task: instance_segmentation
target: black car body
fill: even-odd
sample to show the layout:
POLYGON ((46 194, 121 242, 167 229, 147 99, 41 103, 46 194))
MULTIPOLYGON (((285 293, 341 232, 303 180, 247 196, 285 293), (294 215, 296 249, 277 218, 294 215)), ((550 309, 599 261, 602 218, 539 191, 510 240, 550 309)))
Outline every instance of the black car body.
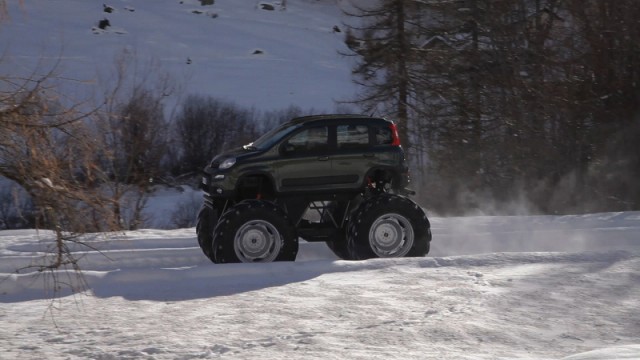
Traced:
POLYGON ((395 123, 386 119, 349 115, 326 115, 297 118, 274 129, 250 144, 216 156, 204 170, 202 186, 211 198, 239 199, 255 193, 256 197, 294 195, 298 193, 358 192, 377 180, 384 177, 394 189, 403 190, 409 183, 408 170, 395 123))

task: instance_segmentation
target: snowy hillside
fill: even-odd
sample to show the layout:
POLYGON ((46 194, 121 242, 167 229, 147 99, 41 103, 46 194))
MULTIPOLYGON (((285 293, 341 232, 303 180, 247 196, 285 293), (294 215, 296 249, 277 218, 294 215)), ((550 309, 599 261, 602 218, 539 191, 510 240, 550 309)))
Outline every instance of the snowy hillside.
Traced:
POLYGON ((80 0, 49 0, 45 1, 8 1, 9 20, 0 25, 0 41, 4 55, 0 65, 1 72, 30 74, 39 62, 45 70, 59 59, 58 73, 63 77, 91 82, 89 87, 113 77, 114 58, 123 52, 135 54, 139 73, 151 68, 154 73, 168 73, 185 87, 184 94, 210 95, 262 110, 282 109, 291 105, 328 112, 335 109, 334 99, 348 99, 354 95, 355 87, 351 82, 349 60, 337 53, 346 49, 342 31, 341 13, 335 1, 304 0, 288 1, 285 9, 276 1, 238 0, 216 0, 213 5, 201 5, 201 0, 113 0, 109 2, 80 0), (110 26, 100 30, 99 22, 106 19, 110 26), (105 13, 105 5, 114 10, 105 13))

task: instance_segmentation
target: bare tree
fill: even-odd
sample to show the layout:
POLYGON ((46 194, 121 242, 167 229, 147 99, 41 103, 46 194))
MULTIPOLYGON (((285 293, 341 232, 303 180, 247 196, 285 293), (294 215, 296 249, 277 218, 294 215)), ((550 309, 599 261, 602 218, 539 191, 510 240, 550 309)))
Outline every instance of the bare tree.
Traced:
MULTIPOLYGON (((5 177, 24 190, 33 201, 36 228, 52 230, 55 236, 51 249, 39 264, 28 265, 28 269, 40 271, 54 279, 50 284, 54 295, 59 293, 63 280, 59 279, 55 270, 62 269, 73 269, 76 279, 68 284, 73 291, 82 290, 84 282, 78 264, 78 259, 71 249, 71 244, 81 242, 77 235, 95 229, 89 218, 97 214, 103 224, 111 220, 103 211, 104 198, 93 188, 85 185, 92 180, 95 165, 87 155, 97 151, 92 143, 88 140, 85 121, 95 112, 86 103, 67 98, 57 89, 56 63, 47 69, 42 66, 35 68, 32 73, 22 76, 15 74, 0 74, 0 177, 5 177)), ((0 0, 0 22, 8 16, 5 1, 0 0)))
POLYGON ((31 228, 35 227, 35 223, 33 203, 31 199, 21 187, 6 178, 0 177, 0 229, 14 229, 31 228))
POLYGON ((162 163, 168 148, 168 125, 165 119, 165 101, 176 89, 174 82, 169 76, 163 74, 157 65, 153 62, 139 69, 135 54, 123 52, 115 61, 114 77, 103 82, 108 85, 103 98, 104 104, 96 115, 94 123, 95 132, 94 139, 101 149, 95 157, 103 177, 100 182, 106 194, 110 199, 109 207, 114 218, 118 219, 113 230, 128 229, 135 229, 144 224, 143 211, 151 188, 164 174, 162 163))
POLYGON ((0 95, 0 175, 12 180, 26 191, 34 201, 37 227, 54 230, 55 238, 54 252, 47 262, 37 267, 42 271, 69 267, 79 271, 77 260, 69 249, 68 243, 79 241, 76 234, 97 230, 90 218, 96 213, 104 224, 111 220, 103 210, 106 199, 94 188, 86 185, 94 179, 96 165, 90 155, 97 151, 90 138, 84 121, 92 114, 91 109, 82 113, 80 103, 67 105, 51 84, 55 77, 52 70, 40 76, 25 78, 15 78, 8 76, 0 76, 3 91, 0 95))
POLYGON ((188 95, 185 100, 175 118, 176 136, 182 150, 179 172, 181 174, 199 174, 213 156, 225 150, 248 143, 257 137, 255 111, 243 109, 235 104, 208 96, 194 95, 188 95))

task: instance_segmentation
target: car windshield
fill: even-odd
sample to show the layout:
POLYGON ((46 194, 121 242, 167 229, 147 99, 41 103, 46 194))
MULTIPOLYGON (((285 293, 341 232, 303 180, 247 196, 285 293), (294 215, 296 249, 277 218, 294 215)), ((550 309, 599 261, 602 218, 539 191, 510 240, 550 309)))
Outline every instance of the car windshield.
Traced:
POLYGON ((301 126, 300 124, 293 125, 289 124, 283 124, 269 131, 263 135, 253 142, 244 146, 245 149, 250 150, 265 150, 269 148, 278 142, 284 137, 288 134, 301 126))

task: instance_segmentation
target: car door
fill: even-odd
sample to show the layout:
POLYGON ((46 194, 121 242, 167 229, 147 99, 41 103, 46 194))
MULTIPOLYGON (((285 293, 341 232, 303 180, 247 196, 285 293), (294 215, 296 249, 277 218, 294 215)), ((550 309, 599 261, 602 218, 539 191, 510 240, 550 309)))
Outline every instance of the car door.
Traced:
POLYGON ((325 187, 332 183, 331 168, 331 162, 329 156, 329 126, 315 126, 302 129, 296 132, 282 142, 279 149, 281 155, 274 167, 277 175, 278 191, 285 192, 311 190, 325 187))
POLYGON ((368 169, 370 169, 375 161, 375 154, 370 143, 370 136, 369 125, 362 123, 354 123, 350 124, 339 124, 336 128, 336 151, 332 156, 332 170, 334 178, 338 181, 340 188, 358 188, 364 181, 364 176, 368 169))

